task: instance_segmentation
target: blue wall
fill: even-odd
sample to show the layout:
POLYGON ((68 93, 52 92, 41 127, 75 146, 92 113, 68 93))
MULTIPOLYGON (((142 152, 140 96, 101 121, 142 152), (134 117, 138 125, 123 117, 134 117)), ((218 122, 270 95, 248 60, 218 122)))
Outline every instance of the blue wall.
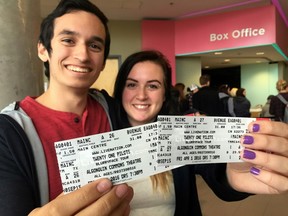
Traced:
POLYGON ((253 107, 259 104, 260 104, 264 105, 269 94, 275 95, 278 93, 276 89, 276 82, 278 81, 279 77, 278 68, 278 64, 260 63, 262 64, 254 64, 242 65, 241 68, 241 87, 246 89, 246 93, 247 93, 246 97, 250 100, 251 104, 251 107, 253 107))

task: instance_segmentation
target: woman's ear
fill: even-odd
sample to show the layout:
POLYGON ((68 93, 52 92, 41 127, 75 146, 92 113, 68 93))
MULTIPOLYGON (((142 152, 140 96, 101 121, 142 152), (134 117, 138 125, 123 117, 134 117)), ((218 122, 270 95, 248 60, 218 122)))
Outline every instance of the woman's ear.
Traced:
POLYGON ((43 62, 47 62, 49 58, 48 52, 47 50, 42 43, 38 42, 37 49, 38 47, 38 56, 43 62))

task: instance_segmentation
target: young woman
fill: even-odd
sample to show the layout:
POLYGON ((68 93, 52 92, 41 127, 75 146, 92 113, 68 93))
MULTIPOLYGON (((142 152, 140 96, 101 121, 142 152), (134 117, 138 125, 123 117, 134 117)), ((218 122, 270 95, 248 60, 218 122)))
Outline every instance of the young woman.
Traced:
POLYGON ((236 93, 236 97, 233 98, 234 102, 234 112, 237 118, 238 117, 249 117, 251 116, 250 111, 251 104, 249 100, 246 97, 246 90, 243 88, 239 88, 236 93))
MULTIPOLYGON (((241 139, 241 143, 245 148, 241 154, 241 158, 248 163, 217 164, 203 165, 188 165, 166 172, 142 179, 129 183, 134 189, 134 197, 131 203, 131 215, 182 215, 201 215, 201 211, 199 203, 195 181, 195 174, 200 174, 219 198, 228 201, 240 200, 245 198, 250 195, 244 192, 259 194, 273 194, 284 193, 288 191, 288 169, 282 164, 287 164, 288 148, 288 127, 286 124, 267 121, 257 121, 249 124, 248 129, 251 133, 244 135, 241 139)), ((133 54, 124 61, 120 69, 116 79, 114 95, 117 103, 120 108, 119 117, 123 128, 133 126, 154 122, 159 114, 174 114, 169 111, 176 109, 170 109, 171 77, 171 68, 165 56, 157 51, 142 51, 133 54)))
POLYGON ((276 88, 278 92, 278 94, 271 98, 270 106, 269 110, 271 114, 275 116, 275 121, 282 121, 284 120, 284 116, 285 110, 286 105, 280 100, 279 95, 280 97, 282 96, 287 102, 288 98, 288 85, 286 81, 281 79, 276 82, 276 88))

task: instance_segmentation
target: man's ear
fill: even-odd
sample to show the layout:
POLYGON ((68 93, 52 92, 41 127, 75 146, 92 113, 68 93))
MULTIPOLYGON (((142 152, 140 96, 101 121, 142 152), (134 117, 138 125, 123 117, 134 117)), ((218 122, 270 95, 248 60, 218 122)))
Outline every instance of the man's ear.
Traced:
POLYGON ((48 52, 46 48, 45 48, 43 44, 38 42, 37 49, 38 47, 38 56, 43 62, 47 62, 49 58, 48 52))

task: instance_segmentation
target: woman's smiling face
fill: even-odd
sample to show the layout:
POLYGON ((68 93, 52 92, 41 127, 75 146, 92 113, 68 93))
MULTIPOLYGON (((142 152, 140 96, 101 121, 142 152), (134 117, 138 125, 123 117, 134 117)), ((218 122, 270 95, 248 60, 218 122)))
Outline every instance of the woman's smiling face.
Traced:
POLYGON ((157 64, 151 61, 143 61, 145 62, 140 62, 134 65, 129 74, 127 78, 122 97, 122 103, 127 115, 129 122, 132 126, 135 126, 153 122, 161 109, 165 99, 164 73, 161 67, 157 64))

